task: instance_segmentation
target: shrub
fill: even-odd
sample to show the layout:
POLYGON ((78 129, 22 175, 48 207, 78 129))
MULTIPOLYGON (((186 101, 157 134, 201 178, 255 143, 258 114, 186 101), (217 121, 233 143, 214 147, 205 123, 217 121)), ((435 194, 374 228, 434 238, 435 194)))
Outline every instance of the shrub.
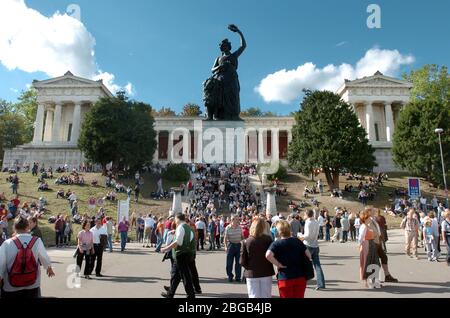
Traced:
POLYGON ((189 172, 186 167, 182 164, 170 164, 172 165, 168 165, 166 169, 163 173, 163 178, 167 180, 179 182, 186 182, 190 179, 190 175, 189 172))
POLYGON ((271 181, 276 180, 274 179, 282 180, 286 178, 288 174, 287 175, 287 170, 284 166, 280 165, 277 172, 274 174, 268 176, 268 180, 271 181))

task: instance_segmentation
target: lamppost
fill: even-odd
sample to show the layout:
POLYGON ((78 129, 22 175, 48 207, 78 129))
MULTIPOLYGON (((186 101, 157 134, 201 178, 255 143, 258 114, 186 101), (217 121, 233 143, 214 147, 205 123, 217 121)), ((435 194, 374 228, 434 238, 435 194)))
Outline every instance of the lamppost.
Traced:
POLYGON ((441 159, 443 175, 444 185, 446 196, 446 206, 448 209, 449 205, 448 190, 446 180, 446 175, 444 161, 443 151, 442 147, 441 134, 445 131, 441 128, 437 128, 436 130, 435 128, 435 133, 439 134, 438 135, 440 148, 441 159))

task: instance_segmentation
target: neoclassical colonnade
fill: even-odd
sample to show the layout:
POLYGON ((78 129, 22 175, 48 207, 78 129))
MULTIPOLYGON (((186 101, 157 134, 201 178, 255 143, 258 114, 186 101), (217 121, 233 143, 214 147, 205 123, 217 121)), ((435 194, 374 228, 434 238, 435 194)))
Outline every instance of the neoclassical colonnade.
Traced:
POLYGON ((85 101, 53 101, 51 102, 42 102, 38 104, 37 114, 35 124, 35 128, 33 142, 35 144, 47 143, 56 144, 66 143, 76 145, 80 134, 83 116, 91 106, 93 102, 85 101))
MULTIPOLYGON (((248 118, 243 125, 243 139, 244 145, 237 147, 245 147, 245 162, 262 162, 277 159, 282 160, 287 160, 288 145, 292 140, 292 127, 295 121, 292 117, 272 118, 248 118)), ((199 131, 193 128, 195 119, 171 118, 156 118, 155 131, 156 129, 157 150, 155 154, 154 161, 164 163, 177 161, 202 162, 203 155, 198 153, 209 143, 204 141, 203 134, 204 130, 199 131), (183 140, 187 137, 187 141, 183 140)), ((232 136, 232 144, 239 144, 238 137, 232 136)), ((230 137, 224 137, 223 141, 224 147, 230 137)), ((235 151, 242 151, 241 148, 235 151)))
POLYGON ((366 130, 368 138, 372 143, 385 142, 391 143, 392 142, 396 124, 402 110, 405 105, 405 101, 391 101, 373 101, 369 102, 365 101, 358 101, 352 103, 355 112, 358 116, 360 123, 366 130))

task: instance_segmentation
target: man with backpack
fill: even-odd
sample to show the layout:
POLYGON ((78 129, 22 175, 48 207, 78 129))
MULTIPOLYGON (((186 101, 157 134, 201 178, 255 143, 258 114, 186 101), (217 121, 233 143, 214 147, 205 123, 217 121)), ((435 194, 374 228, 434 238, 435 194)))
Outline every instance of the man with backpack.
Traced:
POLYGON ((0 248, 0 280, 4 283, 1 296, 3 298, 36 298, 40 297, 40 263, 46 269, 47 275, 52 278, 55 275, 51 266, 51 261, 40 238, 29 235, 29 223, 27 219, 20 217, 14 221, 14 228, 16 235, 12 238, 5 241, 0 248))

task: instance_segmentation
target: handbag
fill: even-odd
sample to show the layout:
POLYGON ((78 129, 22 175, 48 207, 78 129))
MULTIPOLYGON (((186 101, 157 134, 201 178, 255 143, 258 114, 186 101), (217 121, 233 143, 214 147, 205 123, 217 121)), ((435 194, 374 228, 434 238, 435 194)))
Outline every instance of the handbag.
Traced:
POLYGON ((240 262, 241 266, 245 269, 248 269, 248 251, 246 245, 246 240, 245 240, 240 244, 242 244, 241 249, 242 253, 240 257, 240 262))
POLYGON ((103 234, 101 235, 100 236, 100 243, 103 249, 104 248, 108 245, 107 237, 108 236, 103 234))
POLYGON ((313 279, 315 276, 313 265, 312 261, 307 257, 305 253, 301 253, 303 254, 303 258, 302 267, 305 277, 306 281, 313 279))

